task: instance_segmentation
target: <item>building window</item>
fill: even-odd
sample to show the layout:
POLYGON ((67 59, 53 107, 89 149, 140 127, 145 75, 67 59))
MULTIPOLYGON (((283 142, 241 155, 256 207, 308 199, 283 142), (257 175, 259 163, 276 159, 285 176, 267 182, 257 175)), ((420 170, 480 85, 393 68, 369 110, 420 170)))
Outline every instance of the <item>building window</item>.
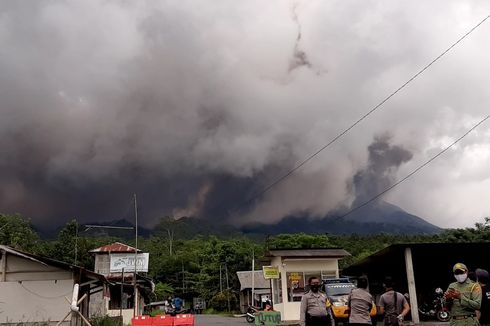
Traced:
POLYGON ((119 284, 115 286, 110 286, 110 297, 109 308, 110 310, 119 309, 132 309, 134 301, 133 294, 133 286, 125 286, 123 290, 122 297, 121 296, 121 289, 119 284))
POLYGON ((322 271, 321 274, 321 279, 323 280, 331 278, 336 278, 337 276, 336 271, 322 271))
POLYGON ((305 285, 304 272, 287 272, 286 274, 287 278, 288 292, 288 301, 290 302, 294 302, 301 301, 301 299, 305 292, 305 285))
POLYGON ((288 289, 288 302, 296 302, 301 301, 302 296, 309 291, 308 283, 309 277, 316 277, 322 280, 329 278, 336 278, 336 271, 317 271, 313 272, 290 272, 286 273, 288 289))

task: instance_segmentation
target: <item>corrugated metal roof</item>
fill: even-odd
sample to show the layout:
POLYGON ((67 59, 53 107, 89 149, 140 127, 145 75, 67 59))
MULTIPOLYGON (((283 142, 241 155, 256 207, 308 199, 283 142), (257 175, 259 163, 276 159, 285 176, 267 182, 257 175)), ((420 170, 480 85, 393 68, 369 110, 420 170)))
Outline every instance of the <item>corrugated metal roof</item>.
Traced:
POLYGON ((24 254, 24 253, 7 246, 3 245, 0 245, 0 250, 2 250, 11 254, 14 255, 22 257, 26 259, 28 259, 46 266, 48 266, 47 264, 35 258, 28 255, 29 254, 24 254))
POLYGON ((332 249, 273 249, 269 250, 268 255, 270 257, 297 257, 295 258, 304 257, 327 258, 342 258, 351 255, 346 250, 338 248, 332 249))
MULTIPOLYGON (((115 242, 115 243, 107 245, 91 250, 90 253, 133 253, 135 252, 135 248, 125 244, 119 242, 115 242)), ((138 253, 142 251, 138 249, 138 253)))
POLYGON ((98 279, 103 282, 110 283, 103 275, 85 269, 85 268, 63 262, 49 258, 29 253, 18 250, 4 245, 0 245, 0 249, 10 254, 24 258, 41 264, 47 266, 54 266, 70 271, 76 270, 90 277, 98 279))
MULTIPOLYGON (((252 288, 252 271, 238 271, 237 274, 241 287, 240 289, 241 291, 248 288, 252 288)), ((269 289, 270 287, 270 281, 265 279, 263 273, 263 271, 259 270, 261 271, 255 271, 254 274, 254 288, 257 289, 269 289)))

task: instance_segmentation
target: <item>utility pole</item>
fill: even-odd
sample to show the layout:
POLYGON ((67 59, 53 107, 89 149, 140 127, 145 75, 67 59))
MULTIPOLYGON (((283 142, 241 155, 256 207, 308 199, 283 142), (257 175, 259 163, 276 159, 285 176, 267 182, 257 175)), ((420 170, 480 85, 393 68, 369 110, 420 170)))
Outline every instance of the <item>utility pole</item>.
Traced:
POLYGON ((137 284, 136 280, 137 274, 137 266, 138 244, 138 218, 137 205, 137 201, 136 194, 134 194, 134 200, 135 222, 135 250, 134 267, 133 288, 133 306, 134 304, 133 313, 133 317, 137 316, 136 315, 138 302, 137 301, 137 284))
POLYGON ((254 254, 254 247, 252 250, 252 284, 251 296, 252 294, 252 306, 254 306, 255 302, 255 296, 254 279, 254 274, 255 264, 254 259, 255 261, 254 254))
POLYGON ((182 289, 183 289, 182 291, 182 295, 184 295, 185 291, 185 273, 183 261, 181 262, 182 264, 182 289))
POLYGON ((75 267, 77 265, 78 247, 78 223, 76 219, 75 220, 76 225, 75 240, 75 252, 74 263, 75 267))
POLYGON ((227 298, 228 312, 230 312, 230 292, 228 276, 227 264, 225 263, 226 282, 227 290, 227 298))

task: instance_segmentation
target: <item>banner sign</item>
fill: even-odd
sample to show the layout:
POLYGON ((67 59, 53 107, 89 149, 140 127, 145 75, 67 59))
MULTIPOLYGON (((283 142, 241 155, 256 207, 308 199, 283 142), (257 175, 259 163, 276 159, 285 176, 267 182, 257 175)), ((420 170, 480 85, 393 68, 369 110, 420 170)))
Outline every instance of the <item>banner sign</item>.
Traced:
MULTIPOLYGON (((114 254, 110 254, 110 272, 113 273, 121 272, 124 267, 124 271, 129 273, 134 272, 135 268, 135 254, 127 253, 116 253, 114 254)), ((137 272, 148 272, 149 258, 149 253, 141 253, 137 255, 136 268, 137 272)))
POLYGON ((280 278, 279 269, 277 266, 263 266, 263 270, 264 278, 267 279, 278 279, 280 278))
POLYGON ((280 312, 276 311, 264 312, 266 311, 260 311, 256 316, 255 321, 255 325, 279 326, 282 325, 280 312))

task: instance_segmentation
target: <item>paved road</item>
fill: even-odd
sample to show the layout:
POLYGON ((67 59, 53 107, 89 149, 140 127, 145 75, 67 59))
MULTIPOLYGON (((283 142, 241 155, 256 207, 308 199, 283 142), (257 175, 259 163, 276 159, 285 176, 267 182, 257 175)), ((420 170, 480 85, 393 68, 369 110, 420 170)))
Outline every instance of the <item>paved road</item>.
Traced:
POLYGON ((239 318, 231 317, 225 317, 210 315, 196 315, 195 324, 195 326, 213 326, 217 325, 236 326, 255 325, 247 323, 244 317, 239 318))

